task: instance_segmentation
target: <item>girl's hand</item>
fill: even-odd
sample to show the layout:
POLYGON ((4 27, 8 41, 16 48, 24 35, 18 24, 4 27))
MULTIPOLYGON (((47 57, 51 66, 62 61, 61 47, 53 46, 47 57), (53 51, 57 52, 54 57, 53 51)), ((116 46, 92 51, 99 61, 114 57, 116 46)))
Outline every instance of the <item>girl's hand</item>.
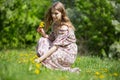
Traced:
POLYGON ((43 61, 39 58, 38 58, 34 60, 36 63, 39 63, 43 61))
POLYGON ((38 27, 37 30, 37 32, 42 34, 43 37, 48 38, 50 36, 47 35, 42 27, 38 27))
POLYGON ((43 32, 43 28, 39 27, 37 28, 37 32, 42 34, 43 32))
POLYGON ((47 35, 43 36, 46 38, 49 38, 49 36, 47 35))

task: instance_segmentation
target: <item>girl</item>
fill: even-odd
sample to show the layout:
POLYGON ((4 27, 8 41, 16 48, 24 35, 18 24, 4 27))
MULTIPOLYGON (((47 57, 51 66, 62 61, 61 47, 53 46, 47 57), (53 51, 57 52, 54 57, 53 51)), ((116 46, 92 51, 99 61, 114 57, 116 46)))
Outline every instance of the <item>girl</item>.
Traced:
POLYGON ((48 35, 46 34, 43 28, 39 27, 38 27, 37 31, 42 34, 42 37, 39 39, 37 47, 37 56, 38 54, 39 58, 34 60, 39 63, 40 62, 46 67, 50 69, 60 70, 65 71, 75 72, 79 73, 80 69, 78 68, 71 68, 71 66, 74 62, 76 58, 77 54, 77 51, 76 38, 74 34, 75 27, 74 29, 74 27, 71 23, 71 22, 67 16, 66 13, 64 6, 61 2, 57 2, 53 4, 49 9, 45 16, 45 26, 46 28, 44 29, 48 29, 51 25, 52 32, 48 35))

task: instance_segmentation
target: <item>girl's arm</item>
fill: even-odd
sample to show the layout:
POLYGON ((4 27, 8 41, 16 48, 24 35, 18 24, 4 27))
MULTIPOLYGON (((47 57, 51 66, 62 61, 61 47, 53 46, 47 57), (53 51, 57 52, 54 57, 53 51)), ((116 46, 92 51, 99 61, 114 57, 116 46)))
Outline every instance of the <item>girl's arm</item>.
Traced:
POLYGON ((41 33, 43 37, 48 38, 48 36, 45 32, 43 28, 39 27, 37 28, 37 32, 41 33))
POLYGON ((52 46, 54 47, 50 47, 52 48, 46 53, 44 55, 37 59, 35 59, 35 62, 39 63, 40 62, 41 62, 49 56, 55 51, 57 50, 58 46, 52 46))

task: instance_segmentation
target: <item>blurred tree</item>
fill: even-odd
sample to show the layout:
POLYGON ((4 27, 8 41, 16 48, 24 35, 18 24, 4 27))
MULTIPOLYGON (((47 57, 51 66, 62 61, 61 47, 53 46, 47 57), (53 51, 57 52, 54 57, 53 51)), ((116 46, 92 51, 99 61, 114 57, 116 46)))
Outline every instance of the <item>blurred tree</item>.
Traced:
POLYGON ((88 47, 84 50, 88 49, 87 50, 90 52, 88 53, 92 52, 92 54, 106 57, 107 56, 109 56, 110 48, 111 45, 117 40, 119 40, 119 38, 117 34, 116 35, 116 30, 114 25, 112 24, 112 20, 114 20, 114 7, 112 6, 110 1, 108 0, 93 0, 95 1, 89 0, 86 1, 82 0, 76 0, 76 8, 79 13, 80 13, 80 17, 78 17, 82 20, 78 23, 75 23, 79 25, 77 28, 77 36, 79 39, 79 43, 81 43, 81 40, 80 39, 82 38, 84 42, 84 46, 85 45, 88 47))
POLYGON ((0 31, 0 49, 4 48, 13 47, 22 47, 27 46, 32 44, 36 44, 36 39, 37 41, 40 36, 36 33, 36 29, 40 21, 44 19, 44 14, 46 10, 51 4, 52 3, 57 1, 61 1, 65 6, 67 13, 76 29, 77 42, 79 46, 79 53, 85 54, 86 53, 97 55, 104 57, 106 57, 106 56, 111 58, 114 57, 119 58, 120 50, 119 52, 120 38, 120 0, 47 0, 20 0, 1 0, 0 3, 0 26, 1 24, 0 31))
POLYGON ((1 23, 0 32, 0 46, 1 50, 3 48, 8 48, 24 46, 29 45, 35 43, 39 36, 36 32, 36 28, 39 24, 40 21, 43 20, 45 10, 46 10, 51 3, 51 1, 49 0, 50 1, 42 0, 43 1, 39 0, 35 0, 37 1, 31 0, 6 0, 8 1, 4 0, 1 0, 0 3, 0 25, 1 23))

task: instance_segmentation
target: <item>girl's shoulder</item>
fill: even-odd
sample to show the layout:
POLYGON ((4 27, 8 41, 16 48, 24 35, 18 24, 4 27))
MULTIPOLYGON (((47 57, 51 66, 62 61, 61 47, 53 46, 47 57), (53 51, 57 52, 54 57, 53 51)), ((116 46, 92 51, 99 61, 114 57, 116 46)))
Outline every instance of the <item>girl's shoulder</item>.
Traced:
POLYGON ((62 25, 60 28, 60 30, 68 30, 70 28, 66 25, 62 25))
POLYGON ((62 25, 60 28, 60 30, 63 30, 74 31, 71 27, 68 26, 70 25, 62 25))

